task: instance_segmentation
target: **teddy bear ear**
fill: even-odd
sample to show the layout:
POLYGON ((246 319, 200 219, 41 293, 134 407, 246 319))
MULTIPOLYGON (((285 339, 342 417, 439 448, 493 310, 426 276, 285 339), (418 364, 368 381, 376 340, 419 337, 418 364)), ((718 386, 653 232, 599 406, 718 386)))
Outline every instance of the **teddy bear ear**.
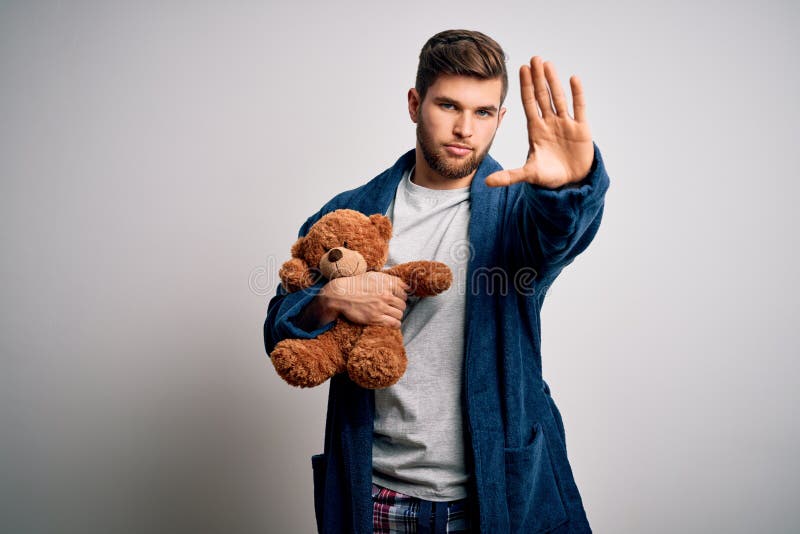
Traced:
POLYGON ((301 236, 293 245, 291 248, 291 253, 292 257, 297 258, 302 258, 304 254, 304 246, 306 238, 301 236))
POLYGON ((382 238, 388 241, 392 235, 392 225, 390 220, 386 217, 380 214, 374 214, 368 217, 373 225, 377 228, 379 233, 382 238))
POLYGON ((283 264, 279 272, 279 276, 283 286, 288 292, 295 292, 312 286, 315 282, 315 277, 304 260, 300 258, 292 258, 283 264))

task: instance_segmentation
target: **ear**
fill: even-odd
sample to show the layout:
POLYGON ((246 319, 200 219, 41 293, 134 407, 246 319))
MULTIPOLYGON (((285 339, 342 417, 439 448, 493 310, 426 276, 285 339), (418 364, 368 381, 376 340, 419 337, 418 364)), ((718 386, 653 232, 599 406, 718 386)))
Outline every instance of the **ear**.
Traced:
POLYGON ((413 123, 418 123, 418 115, 420 103, 419 94, 415 88, 411 88, 408 92, 408 109, 410 117, 413 123))
POLYGON ((315 283, 315 277, 304 260, 300 258, 292 258, 283 264, 279 272, 279 276, 283 286, 288 292, 293 292, 307 288, 311 286, 315 283))
POLYGON ((304 246, 306 238, 301 236, 293 245, 291 248, 291 253, 292 257, 297 258, 302 258, 304 255, 304 246))
POLYGON ((386 217, 380 214, 374 214, 368 217, 373 225, 377 228, 380 235, 383 239, 387 241, 391 238, 392 234, 392 228, 391 221, 386 217))
POLYGON ((500 125, 505 115, 507 110, 506 108, 501 106, 498 116, 498 120, 497 127, 499 128, 500 125))

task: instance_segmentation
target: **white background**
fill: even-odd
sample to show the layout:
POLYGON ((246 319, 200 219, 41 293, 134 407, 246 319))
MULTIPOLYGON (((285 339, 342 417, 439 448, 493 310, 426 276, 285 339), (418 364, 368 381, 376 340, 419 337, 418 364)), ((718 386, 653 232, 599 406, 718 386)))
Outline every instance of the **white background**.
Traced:
POLYGON ((554 283, 543 312, 544 375, 565 418, 569 457, 592 527, 599 533, 796 532, 798 521, 798 313, 797 255, 798 27, 800 10, 793 2, 400 2, 392 4, 362 1, 333 3, 183 2, 0 2, 0 207, 2 319, 0 329, 0 531, 5 533, 312 532, 311 454, 321 452, 327 387, 296 391, 278 379, 264 352, 261 329, 269 299, 300 224, 334 194, 362 184, 413 146, 414 130, 405 110, 420 47, 431 34, 450 27, 476 28, 496 38, 509 55, 509 109, 491 153, 509 168, 523 162, 526 140, 516 72, 535 53, 555 62, 563 83, 575 72, 584 80, 590 124, 612 179, 602 226, 592 246, 554 283))

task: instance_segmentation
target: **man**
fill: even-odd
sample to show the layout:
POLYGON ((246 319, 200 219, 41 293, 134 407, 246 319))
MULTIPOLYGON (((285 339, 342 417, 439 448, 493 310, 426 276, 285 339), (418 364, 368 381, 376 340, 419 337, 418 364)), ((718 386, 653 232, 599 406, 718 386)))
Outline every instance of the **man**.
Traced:
POLYGON ((541 374, 539 314, 545 293, 560 271, 588 246, 599 227, 608 178, 589 131, 580 80, 572 76, 573 117, 568 112, 566 99, 553 66, 537 57, 520 69, 520 84, 529 137, 529 155, 523 168, 504 171, 487 153, 506 110, 502 106, 508 86, 504 52, 495 41, 479 32, 452 30, 436 34, 422 48, 415 87, 408 91, 408 113, 417 126, 416 148, 402 156, 395 165, 361 187, 336 196, 302 226, 300 236, 322 215, 340 207, 387 215, 394 223, 388 265, 419 258, 446 262, 455 273, 452 288, 441 295, 411 302, 401 280, 378 272, 319 283, 310 291, 287 294, 280 286, 271 302, 264 329, 267 352, 284 337, 312 338, 329 328, 339 315, 362 324, 402 326, 409 362, 405 376, 395 385, 378 391, 361 389, 342 374, 331 379, 323 454, 312 457, 315 505, 320 532, 591 532, 568 462, 562 420, 541 374))

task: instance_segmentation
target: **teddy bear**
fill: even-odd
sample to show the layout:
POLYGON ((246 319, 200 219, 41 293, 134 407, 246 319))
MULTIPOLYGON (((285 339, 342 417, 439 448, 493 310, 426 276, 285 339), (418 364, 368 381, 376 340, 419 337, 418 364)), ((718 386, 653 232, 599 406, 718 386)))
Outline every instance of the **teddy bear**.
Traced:
MULTIPOLYGON (((338 373, 346 372, 352 381, 362 387, 372 389, 385 388, 397 382, 405 372, 407 360, 400 329, 381 325, 359 325, 339 316, 332 328, 312 339, 285 339, 277 343, 270 355, 272 363, 280 376, 291 385, 302 387, 316 386, 338 373)), ((291 248, 292 258, 283 264, 279 272, 282 285, 289 293, 307 289, 323 278, 330 280, 340 277, 360 275, 368 271, 380 271, 386 262, 392 230, 391 221, 380 213, 368 216, 350 209, 337 209, 321 217, 291 248)), ((407 294, 418 297, 430 297, 446 291, 452 283, 452 272, 445 263, 431 261, 411 261, 382 271, 398 277, 410 286, 407 294)))

